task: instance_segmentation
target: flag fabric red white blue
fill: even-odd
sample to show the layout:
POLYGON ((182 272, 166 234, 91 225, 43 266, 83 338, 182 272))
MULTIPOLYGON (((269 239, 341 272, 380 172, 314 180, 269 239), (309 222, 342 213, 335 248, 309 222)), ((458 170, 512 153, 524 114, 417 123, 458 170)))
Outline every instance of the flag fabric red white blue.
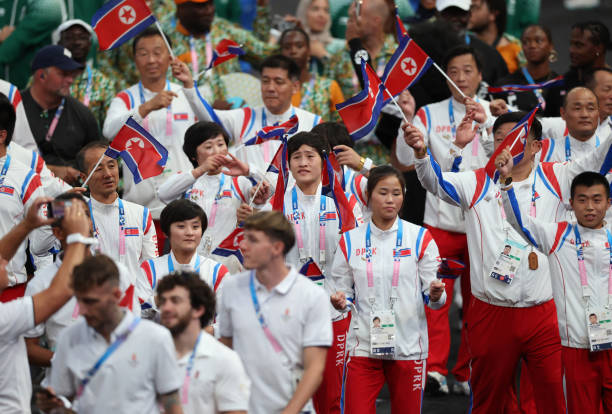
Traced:
POLYGON ((151 135, 130 116, 124 125, 115 137, 104 154, 115 159, 121 157, 130 171, 132 172, 135 184, 145 179, 156 176, 163 172, 168 156, 168 150, 151 135))
POLYGON ((335 154, 331 153, 329 155, 325 155, 322 173, 322 195, 329 196, 334 200, 338 216, 340 228, 340 232, 343 233, 356 227, 356 220, 351 206, 343 190, 343 185, 344 177, 343 170, 335 158, 335 154))
POLYGON ((287 145, 287 141, 284 137, 280 137, 281 145, 277 151, 268 168, 267 171, 277 173, 278 175, 275 191, 271 204, 272 204, 272 209, 278 211, 283 212, 284 206, 284 197, 287 186, 289 175, 287 145))
POLYGON ((515 92, 528 91, 540 89, 544 89, 557 86, 560 86, 564 84, 564 78, 562 75, 555 78, 541 83, 527 84, 525 85, 511 84, 499 86, 488 86, 488 92, 493 93, 515 92))
POLYGON ((355 141, 368 135, 375 127, 383 105, 383 85, 378 76, 370 66, 362 59, 361 66, 362 76, 364 80, 364 89, 354 96, 342 103, 336 105, 337 110, 353 140, 355 141))
POLYGON ((309 258, 307 262, 300 268, 299 273, 307 277, 311 280, 315 282, 322 281, 324 277, 323 273, 317 264, 313 260, 312 258, 309 258))
POLYGON ((491 156, 485 167, 486 174, 496 183, 500 175, 495 166, 495 160, 500 153, 507 147, 513 157, 514 166, 523 159, 525 142, 531 127, 531 125, 540 106, 538 105, 517 123, 507 135, 502 142, 496 149, 491 156))
POLYGON ((397 5, 395 9, 396 28, 398 43, 403 37, 408 36, 408 33, 399 15, 397 5))
POLYGON ((263 142, 276 139, 280 139, 281 137, 293 134, 298 130, 299 123, 297 115, 293 115, 289 120, 284 123, 279 125, 269 126, 264 127, 256 133, 255 137, 252 138, 244 142, 244 145, 255 145, 265 143, 263 142))
POLYGON ((100 50, 106 50, 115 48, 126 42, 141 32, 156 21, 154 16, 144 0, 110 0, 94 13, 91 21, 91 25, 97 36, 100 50))
POLYGON ((240 250, 240 244, 244 237, 244 228, 239 226, 231 232, 219 245, 216 249, 212 251, 212 254, 218 255, 223 257, 236 256, 240 263, 243 263, 243 258, 242 254, 240 250))
POLYGON ((244 50, 240 46, 239 44, 231 40, 227 39, 222 39, 217 45, 214 50, 212 58, 207 69, 207 70, 217 66, 222 63, 235 57, 240 56, 245 54, 244 50))
MULTIPOLYGON (((396 96, 415 82, 427 71, 432 64, 432 60, 407 34, 400 38, 398 46, 386 66, 382 78, 383 85, 391 95, 396 96)), ((391 99, 388 94, 384 94, 384 103, 386 103, 391 99)))

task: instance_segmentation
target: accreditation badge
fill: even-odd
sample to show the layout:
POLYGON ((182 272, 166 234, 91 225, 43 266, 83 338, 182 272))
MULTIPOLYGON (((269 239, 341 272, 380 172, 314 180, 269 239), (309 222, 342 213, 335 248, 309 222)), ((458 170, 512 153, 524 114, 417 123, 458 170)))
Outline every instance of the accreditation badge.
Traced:
POLYGON ((522 259, 526 251, 527 245, 522 244, 509 239, 506 239, 500 249, 500 253, 489 276, 493 278, 509 285, 511 284, 522 259))
POLYGON ((396 330, 395 317, 393 310, 381 310, 379 311, 372 311, 370 314, 370 351, 371 355, 376 356, 395 355, 396 330))
POLYGON ((587 309, 586 314, 586 319, 590 350, 593 351, 598 351, 612 349, 612 311, 607 308, 599 308, 595 309, 587 309))

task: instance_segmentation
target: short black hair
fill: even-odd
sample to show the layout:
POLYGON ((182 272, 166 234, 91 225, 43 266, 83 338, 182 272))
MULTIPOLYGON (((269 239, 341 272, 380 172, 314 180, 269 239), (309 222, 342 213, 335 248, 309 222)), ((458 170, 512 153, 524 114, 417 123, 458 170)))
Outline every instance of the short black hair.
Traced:
POLYGON ((382 180, 390 176, 393 176, 397 178, 402 188, 402 194, 405 198, 406 190, 406 182, 404 177, 402 173, 396 168, 390 165, 382 165, 372 168, 369 173, 366 189, 366 191, 369 198, 378 183, 382 180))
POLYGON ((450 49, 446 54, 443 59, 443 67, 446 72, 448 67, 451 60, 458 56, 460 56, 468 54, 472 55, 477 67, 478 71, 482 73, 482 60, 478 52, 472 47, 468 45, 459 45, 450 49))
POLYGON ((200 318, 201 328, 209 326, 212 321, 215 314, 216 301, 214 292, 212 288, 200 278, 198 274, 190 271, 176 271, 162 278, 159 282, 156 289, 158 298, 164 293, 172 290, 176 287, 183 287, 189 292, 190 302, 193 309, 204 307, 204 312, 200 318))
POLYGON ((610 185, 606 177, 599 173, 592 171, 586 171, 579 174, 572 180, 571 187, 571 198, 573 199, 575 195, 575 191, 576 187, 580 186, 591 187, 598 185, 604 186, 606 194, 606 198, 610 198, 610 185))
POLYGON ((597 67, 599 68, 594 68, 590 70, 586 73, 584 78, 586 87, 591 90, 594 91, 596 82, 595 76, 597 72, 601 71, 606 72, 610 74, 612 74, 612 69, 608 67, 597 67))
POLYGON ((521 40, 527 30, 531 28, 538 28, 544 32, 550 44, 551 43, 552 45, 553 41, 552 33, 550 29, 550 28, 544 25, 535 23, 537 24, 531 24, 525 27, 522 32, 521 36, 521 40))
POLYGON ((345 145, 351 148, 354 148, 354 142, 351 138, 345 125, 339 122, 324 122, 319 124, 318 124, 311 129, 311 132, 319 135, 326 139, 331 150, 338 145, 345 145))
MULTIPOLYGON (((521 121, 528 113, 524 111, 515 111, 513 112, 507 112, 499 116, 495 121, 493 127, 493 134, 497 131, 501 125, 507 123, 511 123, 515 124, 521 121)), ((540 122, 537 117, 533 119, 530 131, 530 135, 532 135, 534 139, 540 141, 542 138, 542 126, 540 122)))
POLYGON ((310 38, 306 31, 300 27, 294 26, 296 27, 289 28, 283 31, 278 41, 278 45, 282 48, 283 43, 287 35, 291 33, 291 32, 295 32, 299 33, 304 36, 306 44, 309 46, 310 42, 310 38))
POLYGON ((260 67, 262 74, 265 67, 266 68, 278 68, 286 70, 290 79, 294 80, 298 80, 301 72, 300 69, 293 59, 280 54, 276 54, 270 56, 263 60, 260 67))
POLYGON ((495 23, 498 31, 498 36, 500 36, 506 31, 507 17, 507 9, 506 0, 485 0, 487 4, 490 11, 496 13, 495 23))
POLYGON ((326 154, 329 153, 329 145, 327 141, 321 135, 311 132, 302 131, 294 135, 289 139, 287 144, 288 160, 290 160, 293 153, 297 151, 302 145, 306 145, 311 147, 315 149, 321 158, 322 160, 326 154))
POLYGON ((187 199, 179 199, 171 202, 161 211, 160 220, 161 229, 168 238, 170 237, 170 227, 172 223, 189 220, 196 218, 200 218, 203 234, 208 226, 206 213, 204 211, 199 205, 192 201, 187 199))
POLYGON ((4 143, 5 146, 8 146, 11 142, 14 131, 16 120, 16 115, 15 110, 13 106, 6 95, 0 93, 0 130, 7 130, 7 136, 4 143))
POLYGON ((230 138, 226 130, 221 126, 215 122, 199 121, 188 128, 185 133, 184 138, 183 150, 194 167, 198 167, 197 160, 197 147, 207 140, 217 137, 218 135, 222 135, 225 141, 226 145, 229 145, 230 138))
POLYGON ((612 46, 610 39, 610 32, 607 26, 603 23, 599 21, 588 21, 584 22, 579 22, 572 25, 571 29, 578 29, 583 32, 588 30, 592 35, 590 39, 594 45, 603 45, 605 49, 610 49, 612 46))
POLYGON ((80 149, 76 155, 75 159, 77 167, 79 171, 85 174, 87 173, 87 166, 85 161, 85 157, 88 150, 95 148, 105 149, 109 147, 109 142, 104 140, 98 140, 90 142, 80 149))
POLYGON ((171 39, 164 33, 160 32, 156 26, 151 25, 137 35, 134 39, 132 43, 132 51, 134 55, 138 44, 138 43, 142 38, 146 38, 155 36, 159 36, 167 39, 171 49, 172 47, 171 39))

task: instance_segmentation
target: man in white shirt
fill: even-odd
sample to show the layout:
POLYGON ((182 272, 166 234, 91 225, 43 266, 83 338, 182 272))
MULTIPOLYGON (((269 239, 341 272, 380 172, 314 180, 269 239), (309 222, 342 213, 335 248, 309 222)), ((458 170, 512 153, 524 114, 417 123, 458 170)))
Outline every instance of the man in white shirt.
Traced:
POLYGON ((61 332, 52 364, 49 385, 57 394, 73 399, 74 411, 86 413, 114 413, 127 412, 160 413, 159 406, 168 414, 182 414, 178 391, 181 385, 181 379, 170 334, 168 330, 148 320, 143 320, 120 308, 119 270, 110 257, 99 255, 85 259, 73 272, 72 285, 82 318, 61 332))
MULTIPOLYGON (((65 230, 78 240, 67 245, 64 260, 55 277, 48 288, 32 297, 25 297, 6 303, 0 303, 0 371, 0 412, 14 414, 30 413, 31 394, 32 388, 25 343, 23 337, 26 332, 46 320, 65 304, 73 294, 70 285, 72 269, 84 259, 86 247, 81 241, 83 237, 88 235, 88 225, 83 209, 77 205, 66 209, 64 219, 65 230)), ((33 229, 44 224, 48 224, 53 220, 40 218, 39 208, 50 199, 39 198, 32 204, 25 218, 0 240, 0 254, 4 259, 0 259, 0 291, 8 285, 9 280, 6 270, 6 259, 10 259, 17 251, 20 244, 33 229)))
POLYGON ((235 349, 240 356, 252 382, 252 394, 248 410, 250 414, 293 413, 314 412, 310 400, 322 380, 327 351, 332 342, 331 316, 329 310, 329 299, 324 290, 285 264, 285 256, 295 242, 295 236, 291 225, 279 211, 257 213, 245 220, 245 237, 240 246, 244 259, 244 265, 249 271, 234 275, 226 280, 218 317, 221 342, 235 349))
POLYGON ((4 80, 0 79, 0 92, 6 96, 15 108, 17 119, 16 117, 16 122, 14 134, 17 138, 14 140, 24 147, 30 150, 38 150, 38 148, 29 125, 19 90, 16 86, 4 80))
MULTIPOLYGON (((154 219, 158 219, 164 205, 157 196, 157 190, 169 175, 178 171, 186 171, 191 169, 191 164, 182 149, 184 135, 187 128, 195 122, 194 114, 186 98, 183 87, 193 88, 193 82, 181 85, 169 81, 167 75, 171 62, 171 57, 160 33, 154 26, 142 31, 133 41, 134 60, 140 77, 140 82, 117 94, 109 106, 103 129, 103 135, 108 139, 113 139, 130 115, 140 124, 168 150, 168 159, 162 174, 142 181, 136 185, 131 178, 125 179, 125 199, 145 206, 150 209, 154 219)), ((124 176, 131 177, 128 169, 124 165, 124 176)))
POLYGON ((203 329, 212 322, 215 311, 215 295, 210 286, 200 279, 198 274, 188 271, 180 271, 162 278, 157 288, 162 325, 169 329, 173 337, 177 357, 183 380, 183 384, 180 393, 183 410, 186 414, 246 414, 249 405, 250 383, 238 354, 219 342, 203 329))
MULTIPOLYGON (((486 163, 487 157, 483 143, 487 138, 486 128, 492 127, 493 121, 488 102, 477 98, 476 93, 482 79, 480 58, 471 46, 457 46, 449 51, 444 60, 446 72, 468 98, 464 98, 449 82, 448 86, 452 94, 450 98, 420 108, 413 120, 414 126, 420 130, 432 155, 439 163, 443 171, 468 171, 482 167, 486 163), (471 142, 463 142, 456 139, 456 129, 466 113, 473 113, 480 130, 471 142)), ((470 296, 468 247, 465 232, 465 219, 461 209, 437 198, 433 193, 427 193, 424 220, 425 227, 431 232, 439 248, 441 257, 464 263, 465 267, 461 273, 461 288, 463 299, 463 314, 465 320, 469 312, 470 296)), ((426 308, 430 344, 426 390, 430 392, 447 394, 449 391, 446 379, 448 373, 447 364, 450 348, 450 330, 448 314, 452 302, 455 279, 447 278, 444 285, 449 299, 440 310, 434 312, 426 308)), ((457 381, 452 391, 469 395, 468 377, 469 379, 468 353, 465 343, 466 338, 462 335, 457 362, 452 372, 457 381)), ((405 166, 413 166, 415 161, 414 152, 404 141, 401 129, 396 144, 396 151, 399 162, 405 166)))
MULTIPOLYGON (((230 110, 213 110, 195 88, 185 89, 185 94, 198 118, 202 120, 220 122, 229 134, 232 145, 229 151, 235 153, 237 157, 248 163, 251 167, 265 172, 268 166, 280 144, 278 140, 267 141, 262 144, 244 147, 240 144, 254 137, 256 133, 264 127, 281 124, 289 120, 291 116, 296 115, 299 123, 298 128, 296 132, 309 131, 316 125, 321 122, 321 117, 317 115, 293 106, 291 102, 292 97, 300 88, 300 70, 295 62, 289 58, 281 55, 274 55, 265 59, 261 65, 261 93, 264 106, 255 108, 248 107, 230 110)), ((191 80, 191 75, 187 66, 183 63, 175 67, 175 76, 186 84, 191 80)))
POLYGON ((93 168, 97 166, 89 181, 90 199, 88 203, 96 237, 99 241, 100 251, 127 267, 133 277, 132 284, 138 286, 137 278, 140 273, 140 262, 158 256, 156 232, 151 213, 148 208, 119 198, 117 191, 119 176, 118 161, 103 154, 108 147, 107 142, 97 141, 87 145, 78 153, 76 158, 78 167, 84 180, 92 173, 93 168), (102 161, 97 165, 97 161, 102 157, 102 161))
POLYGON ((602 139, 608 136, 612 131, 612 71, 609 67, 595 68, 593 72, 588 75, 585 81, 585 85, 594 92, 597 97, 599 106, 599 124, 596 134, 602 139))

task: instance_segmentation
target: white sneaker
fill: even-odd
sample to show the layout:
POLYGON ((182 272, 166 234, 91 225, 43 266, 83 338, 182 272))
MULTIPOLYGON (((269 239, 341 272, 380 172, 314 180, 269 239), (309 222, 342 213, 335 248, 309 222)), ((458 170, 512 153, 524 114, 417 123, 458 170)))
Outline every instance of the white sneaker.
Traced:
POLYGON ((468 382, 466 381, 462 381, 464 382, 454 382, 452 390, 454 394, 463 395, 469 396, 471 393, 471 389, 468 382))
POLYGON ((449 390, 446 377, 440 373, 433 371, 427 372, 426 390, 429 394, 434 395, 438 395, 443 394, 445 395, 449 394, 449 390))

